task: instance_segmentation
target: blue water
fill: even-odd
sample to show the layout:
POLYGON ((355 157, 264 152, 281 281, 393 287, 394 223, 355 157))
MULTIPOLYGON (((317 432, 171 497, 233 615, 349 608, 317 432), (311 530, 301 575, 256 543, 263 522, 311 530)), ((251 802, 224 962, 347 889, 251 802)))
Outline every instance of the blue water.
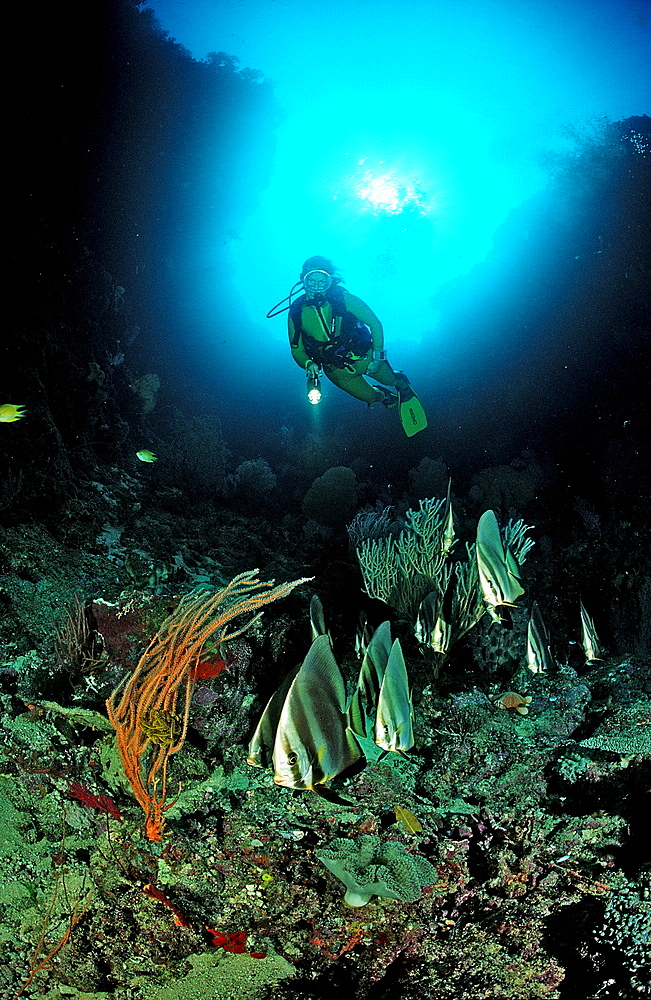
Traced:
POLYGON ((127 52, 121 53, 119 106, 109 119, 102 236, 107 263, 141 317, 142 333, 127 363, 161 375, 160 405, 220 418, 233 464, 261 456, 277 468, 287 441, 318 443, 322 466, 346 463, 390 488, 425 456, 442 459, 455 479, 492 464, 512 461, 524 449, 570 465, 584 484, 575 454, 588 461, 596 478, 605 442, 623 426, 635 432, 648 296, 635 232, 647 224, 648 118, 651 101, 648 6, 615 4, 467 2, 316 6, 287 2, 216 4, 199 0, 153 0, 161 29, 187 49, 177 82, 174 58, 159 77, 127 52), (350 290, 364 299, 382 320, 390 362, 406 371, 428 412, 429 430, 407 440, 395 415, 352 399, 327 382, 318 408, 306 401, 305 377, 289 355, 285 315, 266 320, 266 312, 290 291, 305 258, 315 253, 333 258, 350 290), (203 104, 201 88, 213 77, 202 61, 225 65, 224 77, 203 104), (142 102, 142 123, 128 112, 131 101, 142 102), (199 71, 186 88, 188 62, 199 71))
MULTIPOLYGON (((355 291, 369 302, 384 322, 391 345, 428 341, 437 350, 445 347, 436 333, 439 315, 434 296, 440 287, 487 257, 496 230, 515 207, 546 186, 555 157, 572 153, 605 122, 648 113, 651 103, 649 4, 571 1, 514 3, 503 0, 464 0, 357 3, 306 4, 303 0, 252 0, 217 4, 212 0, 151 0, 161 25, 198 59, 222 50, 271 80, 284 117, 276 131, 273 172, 252 213, 239 228, 227 253, 235 286, 252 321, 259 320, 295 279, 302 260, 317 252, 336 260, 355 291)), ((265 328, 265 339, 285 340, 284 326, 279 322, 265 328)))

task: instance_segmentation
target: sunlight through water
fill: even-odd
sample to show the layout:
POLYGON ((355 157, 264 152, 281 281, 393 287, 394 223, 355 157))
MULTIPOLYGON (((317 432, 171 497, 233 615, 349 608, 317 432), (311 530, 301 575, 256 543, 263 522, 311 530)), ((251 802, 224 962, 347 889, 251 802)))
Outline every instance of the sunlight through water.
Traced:
POLYGON ((216 4, 210 0, 151 0, 162 26, 198 59, 220 50, 271 79, 281 112, 274 149, 268 150, 272 171, 252 213, 234 236, 226 252, 234 288, 253 323, 260 323, 260 338, 285 339, 284 322, 263 320, 267 310, 290 290, 306 257, 319 253, 334 259, 350 289, 365 299, 383 320, 388 338, 417 344, 427 335, 437 347, 437 293, 446 283, 472 270, 491 250, 495 234, 513 210, 546 187, 554 154, 575 148, 600 123, 647 111, 650 90, 645 54, 649 32, 632 11, 602 0, 587 6, 578 0, 517 6, 502 0, 447 0, 435 6, 425 0, 381 0, 372 7, 332 0, 326 10, 293 0, 244 0, 236 4, 216 4))

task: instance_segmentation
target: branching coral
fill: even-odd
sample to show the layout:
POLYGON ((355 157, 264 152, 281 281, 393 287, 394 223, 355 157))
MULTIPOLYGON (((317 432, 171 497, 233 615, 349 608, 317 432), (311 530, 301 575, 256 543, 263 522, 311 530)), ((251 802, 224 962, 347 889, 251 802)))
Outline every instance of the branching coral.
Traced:
POLYGON ((374 538, 373 521, 391 525, 387 510, 373 517, 367 514, 357 515, 348 528, 361 568, 366 591, 369 595, 392 606, 408 619, 415 621, 421 601, 433 590, 444 591, 450 572, 446 561, 455 539, 446 535, 446 500, 429 499, 421 501, 418 510, 408 510, 401 532, 374 538), (442 572, 447 577, 444 582, 441 577, 442 572))
POLYGON ((172 806, 166 803, 168 763, 170 756, 179 751, 185 740, 197 666, 206 643, 213 635, 212 643, 218 645, 239 635, 251 626, 262 615, 260 610, 240 628, 229 633, 227 626, 234 618, 254 611, 290 593, 303 579, 273 587, 273 582, 259 582, 255 570, 240 574, 217 593, 196 592, 185 596, 151 641, 132 674, 112 694, 106 703, 109 719, 116 730, 118 747, 125 773, 146 816, 145 833, 150 840, 161 840, 164 812, 172 806))
POLYGON ((56 628, 56 638, 55 651, 59 667, 69 673, 73 681, 96 670, 106 662, 106 656, 101 638, 94 626, 92 611, 76 595, 66 608, 66 618, 62 625, 56 628))
MULTIPOLYGON (((446 500, 432 498, 420 501, 418 509, 408 509, 397 533, 388 509, 376 514, 361 512, 348 527, 349 536, 356 550, 367 594, 390 605, 413 624, 416 637, 426 650, 445 656, 453 644, 480 621, 487 609, 480 582, 477 559, 478 543, 466 544, 466 559, 453 559, 452 552, 456 542, 450 496, 446 500)), ((500 532, 501 543, 521 566, 533 541, 524 537, 528 527, 522 520, 508 522, 500 532)))

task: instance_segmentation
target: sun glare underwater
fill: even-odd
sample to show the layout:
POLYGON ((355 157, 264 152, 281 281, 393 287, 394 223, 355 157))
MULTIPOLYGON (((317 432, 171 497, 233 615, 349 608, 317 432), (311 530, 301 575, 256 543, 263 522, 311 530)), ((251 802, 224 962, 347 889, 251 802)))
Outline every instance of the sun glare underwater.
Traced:
MULTIPOLYGON (((381 316, 389 344, 417 344, 427 337, 438 350, 436 295, 439 288, 485 259, 496 231, 513 209, 545 186, 553 159, 570 154, 608 119, 614 120, 648 111, 650 86, 645 54, 650 30, 643 14, 617 4, 547 3, 516 6, 498 2, 394 3, 349 5, 336 0, 325 8, 287 0, 275 4, 254 0, 232 6, 205 1, 152 0, 150 4, 164 29, 198 59, 220 49, 272 80, 283 117, 278 129, 273 173, 255 211, 227 251, 235 288, 254 325, 290 289, 304 258, 319 252, 335 260, 349 286, 381 316)), ((264 341, 285 339, 285 326, 278 320, 259 329, 264 341)))

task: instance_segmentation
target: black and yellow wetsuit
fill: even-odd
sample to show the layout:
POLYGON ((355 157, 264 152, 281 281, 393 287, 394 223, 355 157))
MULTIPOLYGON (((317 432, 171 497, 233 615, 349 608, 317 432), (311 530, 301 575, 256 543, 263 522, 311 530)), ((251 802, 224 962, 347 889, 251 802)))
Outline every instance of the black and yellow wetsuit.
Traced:
MULTIPOLYGON (((382 325, 379 319, 363 301, 335 283, 324 296, 309 300, 304 294, 292 304, 289 315, 288 328, 292 357, 301 368, 306 369, 311 360, 319 364, 330 381, 353 396, 368 403, 386 400, 385 392, 369 383, 364 376, 373 357, 373 351, 383 351, 384 342, 382 325)), ((371 377, 384 385, 396 386, 394 374, 387 361, 381 361, 371 377)))

